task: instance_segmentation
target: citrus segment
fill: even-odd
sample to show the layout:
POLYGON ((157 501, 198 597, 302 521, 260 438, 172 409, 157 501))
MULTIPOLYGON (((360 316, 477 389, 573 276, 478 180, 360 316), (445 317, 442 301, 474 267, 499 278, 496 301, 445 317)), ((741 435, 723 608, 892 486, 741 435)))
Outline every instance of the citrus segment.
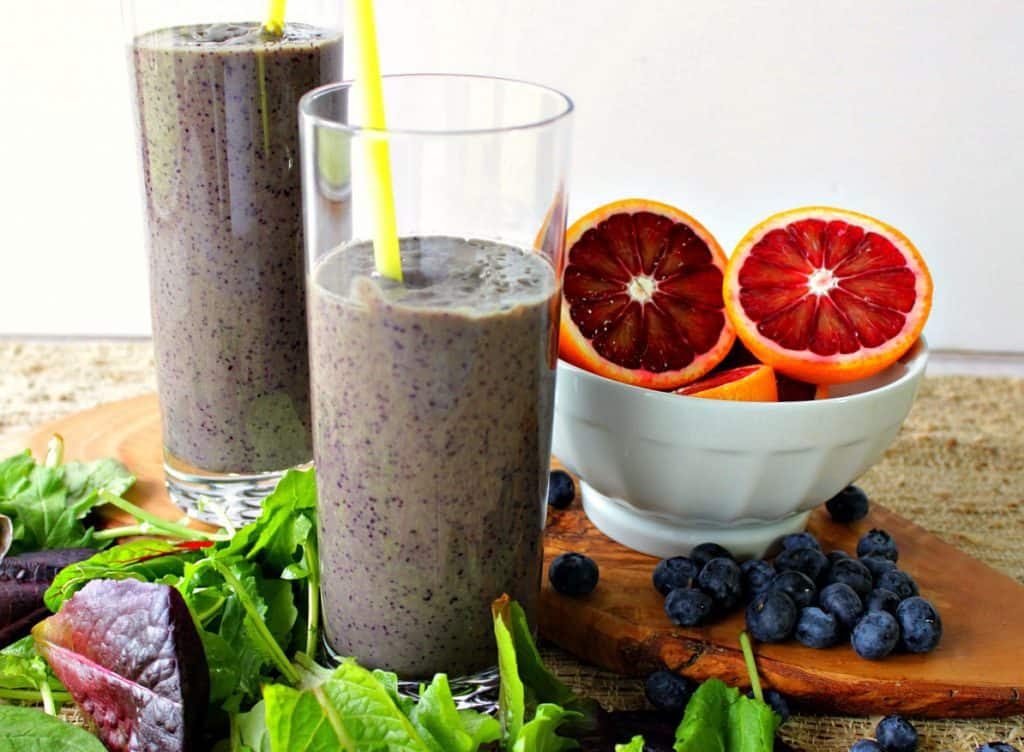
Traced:
POLYGON ((794 378, 817 384, 844 382, 867 377, 895 362, 918 339, 931 307, 932 283, 925 263, 912 243, 898 231, 871 217, 839 209, 812 207, 777 214, 752 229, 740 242, 725 271, 724 294, 727 313, 741 340, 759 360, 794 378))
POLYGON ((715 239, 696 220, 674 207, 638 198, 611 203, 584 216, 570 227, 566 236, 567 262, 563 279, 563 303, 560 338, 560 355, 564 359, 583 368, 626 383, 660 389, 672 389, 702 376, 723 359, 736 338, 723 310, 722 289, 725 256, 715 239))
POLYGON ((771 402, 777 401, 778 397, 774 371, 771 367, 763 365, 749 365, 715 373, 701 380, 678 389, 675 394, 704 398, 725 400, 771 402))

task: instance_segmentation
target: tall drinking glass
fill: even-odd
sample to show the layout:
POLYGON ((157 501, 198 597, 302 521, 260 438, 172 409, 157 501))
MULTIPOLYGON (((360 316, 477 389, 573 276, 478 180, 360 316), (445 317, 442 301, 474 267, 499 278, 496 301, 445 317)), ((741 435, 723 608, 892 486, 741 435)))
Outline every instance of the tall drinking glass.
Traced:
POLYGON ((367 130, 353 86, 345 82, 306 94, 300 105, 307 260, 308 311, 325 639, 328 650, 414 680, 439 671, 466 677, 496 665, 490 602, 505 592, 518 600, 533 619, 539 593, 552 418, 572 101, 556 90, 518 81, 451 74, 384 77, 387 130, 367 130), (403 282, 378 275, 374 263, 375 206, 366 152, 373 141, 385 141, 390 152, 403 282))
POLYGON ((258 515, 260 501, 284 470, 312 460, 297 111, 298 100, 307 90, 341 78, 342 52, 339 3, 328 0, 291 0, 283 33, 272 34, 262 29, 265 1, 125 0, 124 6, 144 188, 152 320, 168 488, 176 503, 195 512, 200 497, 223 502, 236 521, 258 515))

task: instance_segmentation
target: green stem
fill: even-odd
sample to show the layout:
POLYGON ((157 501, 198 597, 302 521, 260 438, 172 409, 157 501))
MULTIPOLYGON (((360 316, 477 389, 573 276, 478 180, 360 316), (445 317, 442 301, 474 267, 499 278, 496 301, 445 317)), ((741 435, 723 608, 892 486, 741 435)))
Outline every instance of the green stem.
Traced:
POLYGON ((764 698, 760 681, 750 640, 746 632, 741 632, 740 637, 740 643, 747 669, 753 693, 756 699, 763 703, 764 698))
POLYGON ((99 541, 115 540, 124 537, 150 535, 153 531, 152 526, 145 523, 137 525, 132 525, 113 528, 109 528, 97 531, 93 535, 93 539, 99 541))
POLYGON ((48 468, 56 468, 63 464, 64 446, 63 437, 59 434, 54 434, 48 442, 47 447, 47 452, 44 465, 48 468))
POLYGON ((318 644, 320 611, 319 566, 317 547, 315 540, 311 540, 304 548, 304 557, 308 575, 307 582, 308 594, 306 648, 305 653, 311 656, 316 655, 318 644))
MULTIPOLYGON (((0 689, 0 699, 38 703, 43 701, 43 691, 0 689)), ((74 700, 68 692, 56 692, 50 691, 51 700, 55 703, 59 702, 63 704, 72 702, 74 700)))
POLYGON ((56 715, 56 709, 54 703, 53 694, 47 682, 43 682, 40 688, 40 692, 45 712, 50 715, 56 715))
POLYGON ((279 670, 288 682, 293 685, 297 684, 300 678, 296 669, 292 666, 278 643, 270 632, 252 600, 242 584, 222 561, 215 559, 209 559, 210 563, 221 575, 232 590, 236 593, 254 628, 264 642, 279 670))
POLYGON ((104 489, 100 494, 103 502, 122 510, 150 526, 150 533, 155 532, 172 537, 195 541, 223 541, 228 539, 225 535, 218 533, 209 533, 199 530, 190 528, 181 524, 165 520, 104 489))

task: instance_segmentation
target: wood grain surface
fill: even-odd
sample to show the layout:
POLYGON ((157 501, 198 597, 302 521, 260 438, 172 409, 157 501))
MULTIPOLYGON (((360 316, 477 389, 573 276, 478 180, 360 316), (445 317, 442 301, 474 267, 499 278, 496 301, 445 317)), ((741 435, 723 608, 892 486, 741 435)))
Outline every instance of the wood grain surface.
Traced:
MULTIPOLYGON (((759 670, 765 683, 789 695, 802 706, 835 713, 876 714, 885 711, 937 717, 976 717, 1024 713, 1024 586, 963 553, 905 519, 875 504, 867 520, 848 526, 833 524, 822 508, 811 516, 810 529, 820 538, 826 551, 839 548, 853 554, 858 537, 874 526, 890 531, 900 547, 900 566, 916 577, 923 595, 934 602, 944 621, 944 638, 937 651, 927 656, 895 655, 879 663, 859 659, 847 645, 823 651, 805 648, 796 643, 756 646, 759 670)), ((594 594, 579 599, 558 595, 544 579, 540 627, 541 635, 584 660, 619 673, 641 676, 663 666, 699 680, 716 675, 731 684, 746 684, 746 673, 737 640, 744 623, 740 612, 704 630, 674 627, 663 613, 663 599, 650 582, 656 559, 627 549, 603 535, 590 524, 576 500, 568 511, 550 510, 545 547, 546 563, 564 551, 580 551, 593 557, 601 568, 601 580, 594 594)), ((171 520, 182 516, 164 490, 159 418, 156 396, 150 395, 104 405, 45 425, 33 432, 29 444, 39 457, 54 432, 64 436, 67 457, 84 460, 110 456, 120 458, 139 478, 127 498, 171 520)))

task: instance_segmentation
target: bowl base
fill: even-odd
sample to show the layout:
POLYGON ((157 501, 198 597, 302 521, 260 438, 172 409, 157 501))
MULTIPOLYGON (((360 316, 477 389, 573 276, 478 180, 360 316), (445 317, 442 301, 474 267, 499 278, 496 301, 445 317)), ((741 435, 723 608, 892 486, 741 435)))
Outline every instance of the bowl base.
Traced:
POLYGON ((584 511, 592 523, 602 532, 614 540, 636 551, 661 558, 688 554, 693 547, 703 542, 715 542, 727 548, 738 558, 762 557, 771 545, 784 535, 804 530, 810 513, 804 512, 769 523, 738 526, 716 526, 712 523, 696 525, 683 519, 661 514, 645 512, 620 499, 605 496, 581 480, 580 487, 584 511))

